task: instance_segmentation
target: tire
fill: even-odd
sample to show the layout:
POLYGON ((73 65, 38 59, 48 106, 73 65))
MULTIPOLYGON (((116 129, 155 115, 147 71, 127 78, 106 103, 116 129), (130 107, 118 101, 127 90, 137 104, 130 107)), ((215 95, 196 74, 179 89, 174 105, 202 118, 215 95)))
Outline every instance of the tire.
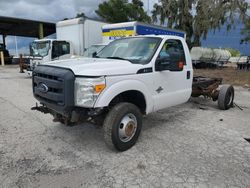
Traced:
POLYGON ((224 110, 228 110, 229 108, 233 107, 234 95, 234 90, 233 86, 229 85, 223 85, 220 90, 219 92, 218 101, 218 105, 219 109, 224 110))
POLYGON ((142 122, 142 115, 138 107, 131 103, 127 103, 123 102, 124 103, 119 103, 114 106, 109 112, 106 117, 104 121, 103 127, 104 135, 104 139, 107 146, 113 150, 115 149, 119 151, 123 151, 127 150, 133 146, 136 142, 139 136, 141 130, 142 122))

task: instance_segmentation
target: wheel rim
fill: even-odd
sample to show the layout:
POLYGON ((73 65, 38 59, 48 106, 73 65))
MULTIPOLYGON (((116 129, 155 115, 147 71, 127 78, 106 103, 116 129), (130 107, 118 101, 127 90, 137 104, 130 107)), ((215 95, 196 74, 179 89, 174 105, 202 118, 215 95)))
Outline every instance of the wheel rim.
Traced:
POLYGON ((137 128, 137 120, 134 114, 130 113, 124 116, 120 122, 119 127, 119 139, 123 142, 127 142, 131 140, 134 136, 136 132, 137 128))

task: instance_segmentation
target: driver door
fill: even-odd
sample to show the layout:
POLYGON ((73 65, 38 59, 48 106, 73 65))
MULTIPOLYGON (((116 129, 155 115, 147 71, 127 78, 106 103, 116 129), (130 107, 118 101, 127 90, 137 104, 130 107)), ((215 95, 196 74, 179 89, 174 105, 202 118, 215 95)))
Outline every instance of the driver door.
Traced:
POLYGON ((191 94, 191 87, 192 83, 191 74, 186 65, 186 56, 183 45, 182 40, 177 40, 169 39, 165 41, 165 42, 159 54, 155 63, 154 82, 154 111, 158 110, 183 103, 187 101, 191 94))

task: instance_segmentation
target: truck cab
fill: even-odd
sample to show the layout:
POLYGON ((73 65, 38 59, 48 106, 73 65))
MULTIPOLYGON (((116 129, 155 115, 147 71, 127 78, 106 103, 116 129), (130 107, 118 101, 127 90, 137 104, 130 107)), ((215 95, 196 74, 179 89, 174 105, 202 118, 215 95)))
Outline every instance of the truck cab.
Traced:
POLYGON ((54 121, 58 121, 67 124, 77 123, 90 120, 103 125, 104 133, 104 140, 109 147, 122 151, 126 150, 134 145, 140 133, 142 122, 142 116, 169 107, 184 103, 190 98, 192 90, 192 82, 193 74, 192 63, 188 47, 183 37, 168 35, 149 35, 130 37, 115 40, 108 45, 93 58, 78 58, 66 60, 56 61, 36 67, 33 76, 33 89, 34 97, 42 104, 33 108, 42 112, 54 115, 54 121))
POLYGON ((30 45, 30 55, 31 59, 30 60, 30 64, 28 68, 29 73, 30 75, 32 70, 38 65, 47 62, 55 60, 67 59, 71 57, 73 55, 73 51, 71 42, 70 41, 51 39, 40 39, 42 40, 37 40, 33 41, 30 45))
POLYGON ((85 49, 89 48, 91 45, 100 43, 102 42, 101 27, 107 23, 96 20, 90 19, 85 17, 76 18, 60 21, 56 23, 56 39, 42 39, 36 40, 30 44, 30 54, 32 59, 30 61, 30 65, 27 73, 31 75, 33 70, 37 65, 56 60, 67 59, 73 56, 82 56, 85 49))

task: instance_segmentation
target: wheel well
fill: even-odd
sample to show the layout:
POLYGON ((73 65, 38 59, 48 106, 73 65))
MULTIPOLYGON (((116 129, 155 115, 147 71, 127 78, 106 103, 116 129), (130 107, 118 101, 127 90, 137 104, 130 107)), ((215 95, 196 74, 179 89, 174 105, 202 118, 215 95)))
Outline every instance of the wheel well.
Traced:
POLYGON ((144 115, 146 112, 146 101, 144 96, 140 91, 134 90, 130 90, 121 93, 112 99, 110 103, 109 102, 109 106, 113 106, 120 102, 128 102, 133 104, 137 106, 141 111, 144 115))

